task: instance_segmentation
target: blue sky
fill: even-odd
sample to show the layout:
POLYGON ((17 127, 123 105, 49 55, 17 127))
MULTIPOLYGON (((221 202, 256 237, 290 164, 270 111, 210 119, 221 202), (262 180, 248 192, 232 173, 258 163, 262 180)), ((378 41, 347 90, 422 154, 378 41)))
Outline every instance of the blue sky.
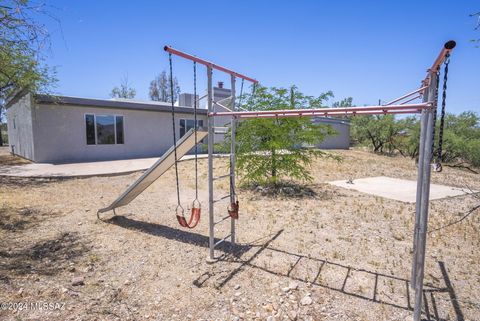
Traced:
MULTIPOLYGON (((378 99, 389 100, 417 88, 444 43, 449 39, 457 40, 457 47, 452 55, 448 87, 448 110, 456 113, 466 110, 480 111, 480 48, 476 48, 469 39, 480 38, 480 30, 474 31, 476 21, 468 14, 480 11, 480 3, 476 1, 275 1, 178 1, 47 1, 53 14, 61 23, 45 20, 52 35, 52 45, 47 63, 57 67, 59 83, 54 92, 66 95, 108 99, 110 91, 126 75, 137 92, 137 99, 148 99, 148 85, 157 73, 168 68, 168 55, 161 49, 167 44, 258 79, 263 85, 284 87, 294 84, 305 93, 313 96, 332 89, 336 100, 352 95, 355 105, 376 104, 378 99)), ((175 72, 183 92, 190 92, 192 87, 192 65, 178 58, 173 61, 175 72)), ((199 87, 203 91, 205 70, 201 69, 199 87)), ((215 73, 215 80, 227 80, 225 76, 215 73)))

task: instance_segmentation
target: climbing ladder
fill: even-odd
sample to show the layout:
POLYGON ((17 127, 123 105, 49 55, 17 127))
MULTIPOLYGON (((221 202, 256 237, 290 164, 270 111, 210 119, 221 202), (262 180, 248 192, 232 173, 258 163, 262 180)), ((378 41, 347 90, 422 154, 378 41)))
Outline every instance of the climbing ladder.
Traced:
MULTIPOLYGON (((221 127, 215 126, 215 119, 209 116, 208 121, 208 158, 208 184, 209 196, 209 261, 216 261, 215 248, 230 239, 230 245, 233 247, 235 243, 236 218, 226 210, 220 211, 216 216, 215 209, 215 204, 224 201, 228 199, 231 206, 237 202, 237 197, 235 191, 235 149, 236 117, 231 117, 230 122, 221 127), (216 134, 226 134, 230 128, 231 136, 228 173, 220 173, 217 177, 214 173, 214 146, 216 134), (229 179, 229 188, 228 193, 215 199, 215 193, 214 182, 224 180, 229 179), (230 220, 230 233, 216 240, 215 236, 217 229, 217 225, 224 224, 230 220)), ((219 102, 214 101, 214 97, 212 85, 212 67, 207 67, 208 82, 207 97, 208 111, 213 112, 216 107, 229 110, 229 108, 219 102)), ((236 77, 231 74, 231 95, 229 98, 231 111, 235 111, 235 101, 236 97, 235 90, 236 77)), ((229 100, 228 98, 221 100, 223 101, 229 100)))
MULTIPOLYGON (((209 211, 209 254, 208 261, 215 261, 215 248, 229 240, 232 246, 236 243, 235 237, 236 221, 238 217, 238 203, 235 191, 235 141, 237 116, 227 116, 229 122, 222 122, 222 127, 216 126, 215 117, 208 117, 207 125, 208 139, 208 189, 209 199, 208 203, 209 211), (230 131, 231 139, 229 168, 228 173, 219 173, 219 176, 214 176, 214 147, 216 134, 225 134, 230 131), (215 199, 214 182, 220 180, 229 178, 229 190, 227 194, 215 199), (225 224, 230 219, 230 233, 218 239, 214 238, 217 231, 221 224, 225 224), (228 199, 230 204, 221 211, 226 216, 216 215, 215 210, 215 204, 228 199)), ((242 89, 244 80, 254 83, 254 88, 258 81, 252 78, 200 58, 175 49, 166 45, 163 49, 171 55, 175 55, 205 66, 207 69, 207 106, 209 114, 214 114, 219 109, 223 112, 233 112, 238 111, 235 104, 236 97, 235 88, 236 78, 242 79, 242 89), (214 102, 213 84, 213 69, 230 75, 231 79, 231 97, 214 102), (224 102, 230 100, 229 106, 224 102)))

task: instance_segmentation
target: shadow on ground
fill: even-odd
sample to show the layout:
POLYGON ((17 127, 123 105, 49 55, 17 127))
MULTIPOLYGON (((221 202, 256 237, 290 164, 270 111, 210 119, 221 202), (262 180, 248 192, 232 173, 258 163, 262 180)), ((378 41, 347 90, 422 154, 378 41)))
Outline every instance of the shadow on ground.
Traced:
MULTIPOLYGON (((256 269, 271 274, 335 291, 352 297, 390 306, 404 310, 413 311, 413 302, 414 294, 408 279, 338 263, 325 258, 317 258, 306 255, 290 252, 270 245, 282 234, 283 230, 279 231, 248 244, 236 245, 232 248, 228 242, 222 243, 223 247, 219 248, 225 254, 220 256, 218 264, 226 262, 238 265, 231 270, 223 268, 219 272, 212 269, 199 275, 193 282, 196 287, 213 286, 217 289, 221 289, 241 272, 248 269, 256 269), (275 260, 271 260, 274 255, 280 256, 275 260), (279 264, 269 264, 273 261, 283 263, 279 264)), ((452 305, 457 321, 464 321, 465 319, 453 286, 447 272, 444 262, 438 262, 445 286, 439 287, 428 283, 424 284, 423 303, 423 311, 428 320, 435 320, 442 321, 448 319, 448 311, 441 311, 438 301, 448 302, 452 305)), ((198 246, 208 248, 209 240, 207 236, 158 224, 134 220, 123 216, 115 216, 105 222, 124 228, 135 230, 152 235, 198 246)))
MULTIPOLYGON (((209 248, 209 237, 204 235, 188 231, 189 230, 182 230, 159 224, 131 219, 124 216, 119 215, 103 221, 104 222, 132 230, 134 230, 151 235, 165 238, 176 241, 206 248, 209 248)), ((252 246, 237 244, 232 247, 230 243, 225 242, 220 244, 216 249, 221 251, 230 253, 232 252, 239 256, 251 249, 252 246)), ((221 239, 215 239, 215 243, 221 239)))
POLYGON ((46 275, 51 276, 57 274, 67 268, 73 262, 78 262, 88 250, 88 247, 80 241, 78 235, 74 233, 65 232, 52 239, 38 242, 26 248, 17 250, 3 249, 0 252, 0 280, 8 284, 10 276, 19 276, 33 274, 46 275))
POLYGON ((276 185, 265 186, 253 185, 247 185, 241 186, 242 190, 247 190, 263 197, 267 197, 295 199, 312 198, 319 200, 329 200, 339 196, 339 191, 333 191, 330 189, 326 189, 327 184, 320 184, 302 185, 291 182, 283 182, 276 185))
MULTIPOLYGON (((333 262, 325 258, 317 258, 272 247, 271 243, 281 235, 283 229, 269 237, 267 241, 260 245, 252 245, 252 252, 247 254, 242 259, 228 258, 224 260, 239 265, 229 272, 205 272, 192 282, 199 288, 208 284, 220 289, 241 272, 248 269, 256 269, 271 274, 335 291, 356 298, 394 307, 399 309, 413 311, 414 292, 410 287, 410 283, 408 279, 333 262), (273 261, 283 263, 279 264, 269 264, 273 261), (278 256, 275 260, 271 259, 274 255, 278 256)), ((452 305, 457 321, 464 321, 465 319, 446 269, 444 262, 438 262, 445 286, 439 287, 428 283, 424 285, 423 298, 423 310, 426 320, 449 320, 448 311, 441 311, 438 301, 448 302, 452 305)))
POLYGON ((11 188, 26 188, 41 187, 49 184, 67 180, 72 178, 57 178, 53 177, 49 178, 37 178, 19 177, 1 176, 0 174, 0 185, 11 188))
POLYGON ((53 217, 58 216, 58 213, 48 212, 43 212, 34 207, 15 208, 5 205, 0 208, 0 230, 12 233, 28 229, 36 225, 40 222, 47 220, 53 217))

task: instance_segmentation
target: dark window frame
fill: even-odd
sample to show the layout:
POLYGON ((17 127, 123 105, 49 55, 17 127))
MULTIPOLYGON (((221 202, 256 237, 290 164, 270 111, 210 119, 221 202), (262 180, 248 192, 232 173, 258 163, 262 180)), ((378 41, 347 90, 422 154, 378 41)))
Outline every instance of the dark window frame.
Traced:
POLYGON ((106 145, 125 145, 125 115, 117 114, 105 114, 85 113, 84 118, 86 141, 87 146, 106 145), (113 129, 114 135, 114 143, 98 143, 97 119, 98 116, 113 116, 114 131, 113 129), (94 137, 95 143, 88 143, 87 126, 87 116, 93 116, 94 137), (121 142, 118 141, 119 136, 119 132, 117 128, 118 120, 120 118, 122 119, 121 123, 122 127, 121 136, 121 142))
MULTIPOLYGON (((183 118, 179 120, 180 127, 179 125, 179 128, 180 134, 179 138, 183 137, 189 130, 193 128, 194 122, 196 120, 187 118, 183 118)), ((203 127, 203 119, 197 119, 197 124, 196 129, 203 127)))

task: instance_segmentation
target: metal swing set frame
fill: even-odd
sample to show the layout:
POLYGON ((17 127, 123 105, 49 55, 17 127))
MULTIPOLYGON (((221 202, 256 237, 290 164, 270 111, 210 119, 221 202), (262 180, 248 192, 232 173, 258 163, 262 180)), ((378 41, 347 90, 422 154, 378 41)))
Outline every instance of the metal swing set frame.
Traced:
POLYGON ((207 70, 208 146, 208 184, 209 260, 215 260, 215 248, 229 239, 232 246, 236 243, 236 219, 230 215, 215 221, 214 204, 219 201, 229 199, 231 204, 235 204, 237 200, 235 189, 235 138, 237 121, 244 119, 298 117, 375 115, 396 114, 420 114, 420 122, 421 126, 419 146, 416 199, 415 223, 414 227, 412 269, 410 287, 415 290, 414 309, 414 321, 421 321, 423 287, 426 247, 426 240, 428 220, 431 167, 434 136, 433 132, 438 98, 438 79, 440 67, 450 55, 456 44, 455 41, 447 41, 432 65, 427 71, 426 77, 422 80, 420 88, 392 100, 383 105, 355 107, 304 109, 257 111, 240 111, 235 104, 236 95, 235 88, 237 78, 248 81, 255 85, 259 82, 255 79, 165 45, 164 50, 170 54, 178 56, 205 66, 207 70), (214 117, 231 117, 230 128, 231 139, 230 154, 230 169, 228 174, 215 177, 213 172, 214 154, 214 134, 225 133, 221 128, 215 127, 214 117), (231 91, 229 111, 216 112, 213 105, 220 105, 214 101, 212 84, 213 70, 218 70, 231 76, 231 91), (217 199, 214 198, 214 181, 224 178, 230 178, 230 194, 217 199), (215 239, 215 226, 230 219, 230 234, 220 239, 215 239), (421 103, 410 103, 417 99, 422 99, 421 103))

